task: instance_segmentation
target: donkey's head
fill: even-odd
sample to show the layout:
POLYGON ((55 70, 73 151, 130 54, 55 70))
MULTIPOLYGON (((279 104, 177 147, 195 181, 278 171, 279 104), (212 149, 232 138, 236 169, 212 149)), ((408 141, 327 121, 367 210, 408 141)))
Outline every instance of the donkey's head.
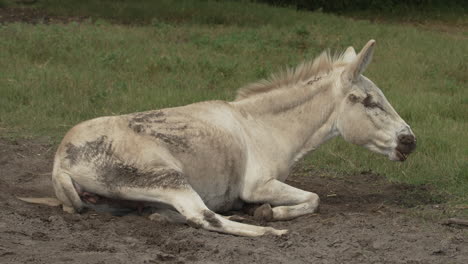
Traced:
POLYGON ((409 126, 397 113, 387 100, 381 90, 371 81, 362 75, 363 72, 371 60, 375 44, 375 40, 370 40, 357 56, 352 46, 348 48, 343 55, 343 65, 340 69, 338 81, 336 87, 341 95, 336 126, 340 133, 346 141, 363 146, 372 151, 386 155, 392 160, 399 161, 404 161, 407 157, 416 147, 416 138, 409 126))

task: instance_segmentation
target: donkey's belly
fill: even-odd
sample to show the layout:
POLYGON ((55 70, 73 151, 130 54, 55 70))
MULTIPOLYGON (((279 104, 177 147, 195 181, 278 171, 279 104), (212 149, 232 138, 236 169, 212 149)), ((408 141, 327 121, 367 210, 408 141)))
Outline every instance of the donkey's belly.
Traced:
POLYGON ((220 177, 213 178, 208 177, 202 180, 198 179, 199 180, 195 182, 189 178, 190 186, 197 192, 209 209, 216 212, 224 212, 232 210, 237 210, 241 208, 243 203, 239 196, 239 188, 238 183, 231 179, 231 183, 228 178, 220 177))
POLYGON ((231 197, 227 197, 223 199, 203 199, 203 200, 209 209, 213 211, 221 213, 233 210, 240 210, 244 204, 243 201, 238 198, 231 197))
POLYGON ((209 209, 218 212, 223 212, 239 208, 240 200, 239 198, 242 178, 244 169, 242 154, 238 147, 228 146, 223 145, 219 142, 215 142, 218 144, 208 144, 193 146, 194 153, 175 154, 176 158, 183 164, 183 173, 191 187, 197 192, 209 209), (208 149, 204 146, 210 146, 214 149, 208 149))

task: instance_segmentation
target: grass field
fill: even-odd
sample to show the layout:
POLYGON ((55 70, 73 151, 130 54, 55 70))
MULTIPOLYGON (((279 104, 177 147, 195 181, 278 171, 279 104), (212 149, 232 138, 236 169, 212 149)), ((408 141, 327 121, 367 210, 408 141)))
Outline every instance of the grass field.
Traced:
POLYGON ((395 163, 338 139, 331 141, 306 158, 306 162, 335 176, 368 170, 386 175, 389 179, 414 184, 430 184, 437 196, 456 204, 468 202, 468 40, 465 33, 453 35, 442 32, 421 30, 412 26, 377 24, 319 13, 304 12, 243 2, 181 1, 143 1, 136 2, 101 1, 94 5, 84 1, 70 5, 71 1, 63 1, 60 6, 53 1, 39 1, 39 5, 55 15, 89 15, 93 17, 81 23, 38 25, 16 23, 0 25, 0 132, 2 137, 50 137, 52 142, 58 143, 67 130, 80 121, 103 115, 112 115, 187 104, 198 101, 215 99, 232 100, 237 88, 249 82, 263 78, 285 66, 293 66, 304 60, 312 59, 326 48, 340 51, 352 44, 358 50, 371 38, 378 40, 373 62, 366 75, 378 85, 398 112, 412 127, 418 138, 418 150, 404 163, 395 163))

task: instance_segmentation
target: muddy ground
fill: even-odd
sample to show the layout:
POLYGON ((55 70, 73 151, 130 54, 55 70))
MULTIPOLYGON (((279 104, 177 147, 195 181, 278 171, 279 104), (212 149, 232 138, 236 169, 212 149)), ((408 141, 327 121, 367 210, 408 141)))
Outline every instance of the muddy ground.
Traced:
POLYGON ((289 183, 300 188, 318 193, 322 199, 320 214, 306 216, 290 221, 267 223, 256 222, 253 218, 240 212, 236 212, 248 218, 246 222, 290 230, 290 234, 280 237, 269 236, 257 238, 238 237, 196 229, 180 224, 166 224, 150 221, 146 216, 130 215, 120 217, 89 212, 79 215, 72 215, 62 212, 60 208, 28 204, 18 200, 14 196, 32 196, 36 197, 53 196, 50 180, 54 147, 39 140, 21 140, 13 141, 0 139, 0 263, 206 263, 468 263, 468 230, 458 226, 450 226, 420 218, 408 207, 443 208, 443 205, 433 205, 434 199, 428 192, 427 187, 389 183, 384 177, 368 172, 340 177, 330 177, 300 165, 291 176, 289 183))

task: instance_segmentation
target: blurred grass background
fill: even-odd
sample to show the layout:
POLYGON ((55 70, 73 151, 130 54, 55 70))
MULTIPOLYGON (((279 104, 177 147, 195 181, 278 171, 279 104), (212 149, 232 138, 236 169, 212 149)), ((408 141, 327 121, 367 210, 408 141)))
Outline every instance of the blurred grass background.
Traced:
MULTIPOLYGON (((188 104, 194 102, 213 99, 232 100, 237 89, 247 83, 263 78, 285 66, 294 66, 304 60, 312 59, 326 48, 339 51, 353 45, 358 51, 371 38, 378 40, 373 62, 366 73, 384 92, 397 111, 412 127, 418 138, 418 150, 404 163, 396 163, 336 138, 306 157, 305 164, 325 170, 334 176, 370 170, 385 175, 391 180, 415 184, 427 184, 434 187, 439 196, 453 203, 468 203, 468 64, 468 34, 466 30, 466 15, 452 17, 462 27, 454 27, 456 32, 441 30, 427 30, 404 23, 384 24, 318 12, 302 11, 286 7, 282 8, 244 1, 196 1, 192 0, 164 1, 70 1, 42 0, 30 5, 52 15, 63 16, 86 16, 82 22, 40 24, 10 23, 0 25, 0 132, 2 137, 33 137, 48 136, 56 145, 69 128, 81 121, 102 115, 113 115, 188 104)), ((19 6, 16 2, 3 1, 3 6, 19 6)))

